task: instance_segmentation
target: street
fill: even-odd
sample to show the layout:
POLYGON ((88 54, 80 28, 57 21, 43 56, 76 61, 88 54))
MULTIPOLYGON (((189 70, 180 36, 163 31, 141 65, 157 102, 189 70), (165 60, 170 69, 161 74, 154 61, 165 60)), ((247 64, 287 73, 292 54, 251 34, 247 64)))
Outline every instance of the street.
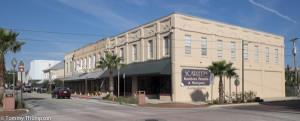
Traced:
MULTIPOLYGON (((280 112, 271 111, 267 110, 248 110, 247 108, 258 106, 261 105, 249 105, 245 110, 244 106, 231 106, 221 107, 217 106, 206 108, 180 109, 156 108, 149 108, 115 104, 108 103, 95 100, 77 99, 72 98, 70 99, 57 99, 51 98, 49 94, 38 94, 34 92, 32 93, 24 93, 24 99, 27 104, 27 107, 31 110, 26 114, 22 116, 43 117, 51 117, 51 120, 56 121, 83 121, 87 120, 92 121, 96 120, 103 121, 201 121, 212 121, 210 120, 219 121, 217 120, 227 121, 272 121, 293 120, 296 121, 300 119, 299 110, 295 110, 294 113, 280 112)), ((279 106, 274 106, 274 110, 279 106)))

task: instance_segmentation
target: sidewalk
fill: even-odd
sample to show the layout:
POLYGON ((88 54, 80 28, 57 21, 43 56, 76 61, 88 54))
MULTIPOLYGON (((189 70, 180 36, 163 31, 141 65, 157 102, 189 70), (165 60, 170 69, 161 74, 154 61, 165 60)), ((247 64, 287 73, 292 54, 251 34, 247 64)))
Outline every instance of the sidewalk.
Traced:
POLYGON ((298 97, 274 97, 270 98, 263 98, 264 102, 268 102, 281 101, 287 101, 296 100, 300 100, 300 98, 298 97))

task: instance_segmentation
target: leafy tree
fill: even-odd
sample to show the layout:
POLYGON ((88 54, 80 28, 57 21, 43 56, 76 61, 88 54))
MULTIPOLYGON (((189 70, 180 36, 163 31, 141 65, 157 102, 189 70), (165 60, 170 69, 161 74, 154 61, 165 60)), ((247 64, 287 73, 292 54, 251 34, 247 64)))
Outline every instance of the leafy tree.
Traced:
POLYGON ((229 66, 229 70, 227 70, 227 72, 225 74, 226 77, 229 78, 229 88, 230 86, 229 90, 230 90, 229 92, 230 96, 229 97, 231 102, 232 96, 231 98, 231 78, 236 75, 237 75, 235 71, 236 71, 236 68, 232 67, 233 63, 228 63, 227 66, 229 66))
POLYGON ((289 70, 289 72, 286 68, 285 72, 285 76, 286 84, 285 82, 286 86, 294 86, 294 82, 293 84, 294 80, 294 75, 295 75, 293 70, 289 70))
POLYGON ((56 79, 52 82, 54 82, 55 87, 62 87, 63 85, 63 81, 58 79, 56 79))
POLYGON ((235 71, 233 70, 232 69, 232 63, 228 63, 228 65, 225 60, 221 60, 223 61, 212 62, 212 65, 211 65, 206 68, 208 69, 213 73, 214 73, 215 76, 218 76, 220 81, 219 82, 219 103, 224 103, 224 99, 223 95, 224 97, 223 92, 224 94, 223 90, 224 92, 223 88, 223 84, 222 77, 226 76, 227 73, 232 70, 233 72, 235 71))
POLYGON ((2 98, 4 91, 4 87, 3 89, 4 84, 5 66, 5 55, 9 52, 15 53, 21 50, 21 46, 25 44, 25 42, 21 42, 17 41, 17 36, 20 34, 12 31, 13 30, 7 31, 6 29, 2 28, 0 28, 0 90, 0 98, 2 98))
POLYGON ((45 80, 41 85, 43 88, 47 88, 48 89, 49 88, 49 84, 50 84, 49 80, 45 80))
POLYGON ((119 63, 124 59, 121 57, 117 57, 117 55, 113 55, 113 54, 109 52, 105 55, 106 56, 101 58, 99 63, 101 64, 97 66, 97 68, 106 69, 106 68, 109 69, 109 74, 110 72, 109 79, 109 86, 110 96, 113 97, 114 85, 114 81, 113 70, 116 69, 118 64, 120 64, 121 68, 122 67, 126 65, 125 64, 121 64, 119 63))

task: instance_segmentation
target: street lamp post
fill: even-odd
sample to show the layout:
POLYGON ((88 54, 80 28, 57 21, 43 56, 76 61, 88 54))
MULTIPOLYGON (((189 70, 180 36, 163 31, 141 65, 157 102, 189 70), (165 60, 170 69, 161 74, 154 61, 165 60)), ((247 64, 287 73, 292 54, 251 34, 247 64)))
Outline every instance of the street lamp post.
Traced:
POLYGON ((15 93, 15 68, 17 64, 17 62, 16 58, 13 58, 13 60, 11 62, 14 69, 13 70, 13 90, 15 93))
POLYGON ((118 74, 118 98, 119 96, 119 91, 120 87, 119 86, 120 86, 119 79, 119 73, 121 66, 120 68, 120 64, 117 65, 118 74))
MULTIPOLYGON (((18 66, 19 70, 20 74, 21 72, 21 89, 20 87, 21 91, 21 103, 23 101, 23 77, 22 73, 24 72, 24 64, 22 60, 21 60, 19 64, 19 68, 18 66)), ((23 105, 21 104, 21 108, 23 108, 23 105)))

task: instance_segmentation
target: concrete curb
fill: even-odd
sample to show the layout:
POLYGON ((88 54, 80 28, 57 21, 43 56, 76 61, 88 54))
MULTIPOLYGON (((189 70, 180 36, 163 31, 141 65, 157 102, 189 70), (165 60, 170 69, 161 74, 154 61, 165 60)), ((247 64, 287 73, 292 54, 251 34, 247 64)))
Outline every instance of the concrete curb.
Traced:
POLYGON ((255 105, 259 105, 259 103, 257 102, 253 103, 244 103, 234 104, 230 104, 216 105, 212 105, 207 108, 221 107, 226 107, 239 106, 244 106, 255 105))

